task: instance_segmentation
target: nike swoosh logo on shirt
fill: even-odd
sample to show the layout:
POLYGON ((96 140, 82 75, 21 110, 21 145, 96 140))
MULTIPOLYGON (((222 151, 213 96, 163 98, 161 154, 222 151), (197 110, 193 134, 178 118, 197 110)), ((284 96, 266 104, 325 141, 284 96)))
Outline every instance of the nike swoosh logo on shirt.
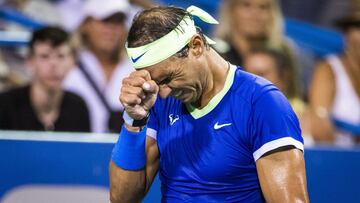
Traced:
POLYGON ((132 62, 135 63, 147 52, 144 52, 144 53, 135 58, 131 57, 132 62))
POLYGON ((227 126, 229 126, 233 123, 229 123, 221 124, 219 125, 218 121, 214 126, 215 131, 216 130, 227 126))

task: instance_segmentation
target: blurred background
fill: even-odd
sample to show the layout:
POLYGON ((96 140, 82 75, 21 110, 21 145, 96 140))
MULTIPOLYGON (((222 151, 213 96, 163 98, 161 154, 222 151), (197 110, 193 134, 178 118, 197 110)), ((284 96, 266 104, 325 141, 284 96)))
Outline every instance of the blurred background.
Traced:
MULTIPOLYGON (((195 19, 201 29, 218 42, 212 47, 231 63, 246 71, 262 76, 275 84, 289 100, 300 121, 306 148, 305 154, 309 193, 311 202, 360 202, 360 195, 358 191, 360 178, 360 0, 212 0, 128 0, 0 0, 0 202, 108 202, 108 165, 111 151, 121 127, 123 108, 118 100, 122 79, 134 70, 124 50, 127 34, 133 18, 143 9, 161 5, 186 7, 195 5, 209 12, 219 20, 220 24, 216 26, 203 24, 195 19)), ((160 184, 157 178, 144 202, 160 202, 160 184)))

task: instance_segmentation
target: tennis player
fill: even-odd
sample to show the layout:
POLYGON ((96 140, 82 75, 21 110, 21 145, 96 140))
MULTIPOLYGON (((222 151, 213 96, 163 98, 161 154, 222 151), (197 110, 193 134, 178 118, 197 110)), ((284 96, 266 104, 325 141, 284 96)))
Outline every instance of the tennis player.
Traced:
POLYGON ((146 195, 157 172, 161 180, 162 202, 308 202, 303 151, 303 141, 298 119, 283 94, 272 84, 264 79, 245 72, 226 61, 209 46, 215 42, 205 36, 195 25, 193 17, 198 17, 206 23, 217 24, 217 21, 204 11, 194 6, 185 9, 171 7, 157 7, 145 10, 136 17, 129 32, 126 48, 133 65, 137 70, 124 80, 119 99, 125 108, 124 123, 118 142, 114 148, 110 165, 111 202, 139 202, 146 195))

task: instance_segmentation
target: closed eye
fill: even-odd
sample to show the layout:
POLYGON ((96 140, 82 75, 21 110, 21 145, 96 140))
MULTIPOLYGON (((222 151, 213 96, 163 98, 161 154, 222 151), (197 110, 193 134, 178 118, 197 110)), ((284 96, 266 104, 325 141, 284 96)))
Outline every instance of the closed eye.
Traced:
POLYGON ((171 82, 173 78, 173 73, 171 72, 167 75, 168 76, 158 82, 158 83, 156 84, 161 85, 167 84, 171 82))
POLYGON ((172 78, 168 77, 164 79, 159 82, 158 85, 160 85, 167 84, 171 82, 171 79, 172 78))

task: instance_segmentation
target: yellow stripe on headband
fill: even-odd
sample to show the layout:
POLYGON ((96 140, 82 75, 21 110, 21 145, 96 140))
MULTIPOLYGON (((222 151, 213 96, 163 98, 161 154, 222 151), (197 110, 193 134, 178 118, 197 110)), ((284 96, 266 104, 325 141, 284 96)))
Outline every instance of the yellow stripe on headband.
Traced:
MULTIPOLYGON (((189 17, 185 16, 181 21, 177 27, 170 32, 164 36, 148 44, 139 47, 129 48, 126 42, 126 47, 127 53, 132 62, 135 69, 140 69, 154 65, 168 58, 176 53, 181 50, 184 46, 188 44, 193 36, 197 33, 194 21, 189 17)), ((203 21, 207 23, 214 24, 218 24, 218 22, 209 14, 203 10, 195 6, 191 6, 186 9, 191 15, 199 17, 203 21)), ((205 37, 209 44, 215 44, 215 42, 206 36, 205 37)))

